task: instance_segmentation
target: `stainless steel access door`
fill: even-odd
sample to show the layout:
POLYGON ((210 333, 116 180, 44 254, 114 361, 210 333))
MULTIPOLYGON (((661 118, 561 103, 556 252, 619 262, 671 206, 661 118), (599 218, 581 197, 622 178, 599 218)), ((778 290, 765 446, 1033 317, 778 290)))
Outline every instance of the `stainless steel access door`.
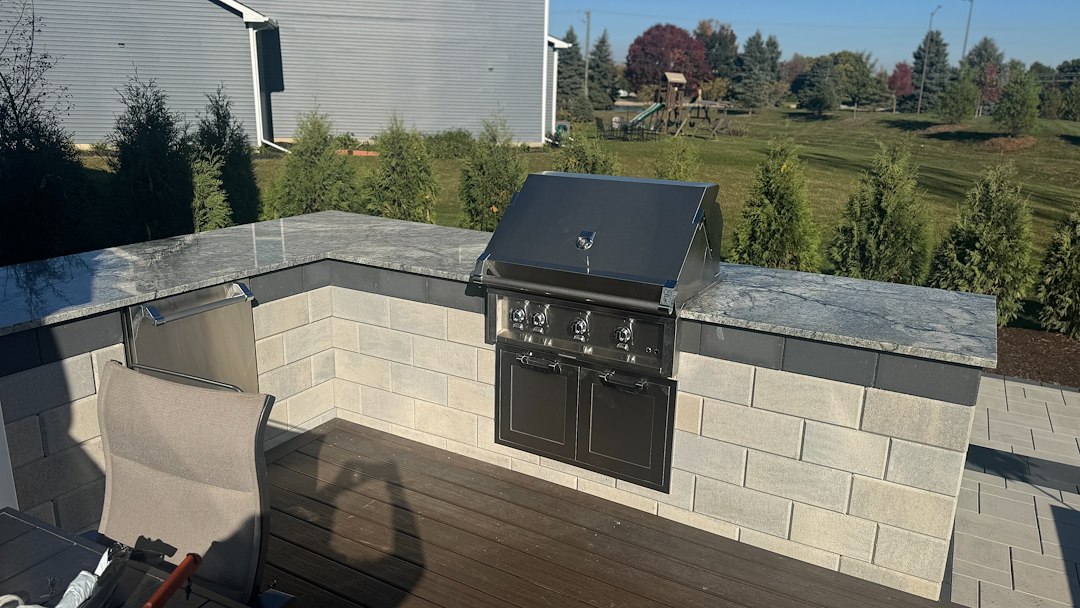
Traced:
POLYGON ((258 392, 258 385, 251 300, 253 296, 242 283, 231 283, 197 290, 128 308, 125 340, 130 364, 140 371, 166 379, 196 386, 223 388, 223 384, 237 387, 245 392, 258 392), (156 373, 146 368, 155 368, 174 373, 156 373))

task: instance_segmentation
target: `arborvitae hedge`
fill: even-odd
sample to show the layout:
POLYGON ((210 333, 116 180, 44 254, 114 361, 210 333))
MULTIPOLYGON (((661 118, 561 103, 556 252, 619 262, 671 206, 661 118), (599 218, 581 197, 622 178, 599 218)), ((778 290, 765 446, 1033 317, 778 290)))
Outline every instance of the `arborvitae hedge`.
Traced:
POLYGON ((560 149, 556 167, 557 171, 577 173, 605 175, 615 175, 618 171, 618 164, 615 156, 606 150, 596 140, 575 140, 563 145, 560 149))
POLYGON ((376 137, 374 143, 378 156, 374 170, 362 179, 362 189, 364 210, 372 215, 425 223, 434 223, 433 212, 436 198, 437 186, 427 152, 423 136, 414 130, 407 129, 399 118, 393 117, 385 130, 376 137))
POLYGON ((917 168, 907 144, 899 143, 889 147, 882 145, 873 160, 871 169, 862 175, 843 212, 841 223, 829 249, 829 255, 838 273, 851 277, 900 283, 919 284, 925 276, 930 254, 921 205, 917 193, 917 168))
POLYGON ((661 153, 655 166, 655 175, 657 179, 669 180, 688 181, 694 180, 701 167, 700 155, 696 146, 688 137, 674 137, 667 140, 661 145, 661 153))
POLYGON ((464 214, 460 226, 477 230, 494 231, 512 197, 521 187, 525 178, 526 170, 516 147, 507 142, 483 140, 474 146, 462 169, 459 196, 464 214))
POLYGON ((241 121, 232 114, 232 101, 220 86, 214 94, 207 94, 207 104, 195 134, 195 143, 202 153, 218 156, 221 160, 221 179, 231 210, 233 221, 240 224, 258 221, 261 204, 253 163, 252 143, 241 121))
POLYGON ((755 183, 736 229, 732 255, 732 262, 768 267, 817 272, 820 268, 821 259, 818 233, 810 215, 805 173, 792 141, 785 139, 774 142, 765 161, 759 166, 755 183))
POLYGON ((1000 165, 986 170, 966 196, 966 209, 935 252, 930 271, 929 283, 932 287, 996 295, 998 324, 1003 325, 1018 315, 1022 299, 1034 280, 1031 259, 1031 216, 1026 197, 1021 192, 1013 165, 1000 165))
POLYGON ((1044 305, 1039 317, 1044 328, 1062 333, 1074 339, 1080 339, 1080 205, 1074 205, 1072 214, 1060 223, 1047 250, 1043 263, 1042 278, 1038 288, 1038 296, 1044 305))
POLYGON ((296 138, 285 159, 282 171, 272 185, 267 205, 263 212, 264 217, 271 219, 329 210, 360 211, 360 194, 357 182, 357 173, 346 157, 336 153, 331 134, 331 123, 329 117, 313 111, 301 117, 296 132, 296 138))
POLYGON ((192 209, 195 231, 199 232, 218 229, 234 225, 232 212, 221 178, 223 162, 222 158, 212 153, 204 152, 197 155, 192 161, 193 193, 192 209))

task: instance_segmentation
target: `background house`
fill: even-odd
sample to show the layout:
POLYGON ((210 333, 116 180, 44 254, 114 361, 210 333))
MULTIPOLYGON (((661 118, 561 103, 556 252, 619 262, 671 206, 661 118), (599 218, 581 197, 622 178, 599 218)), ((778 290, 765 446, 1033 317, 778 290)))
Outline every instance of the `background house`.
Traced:
POLYGON ((49 79, 68 88, 73 108, 64 123, 79 143, 92 143, 106 138, 121 107, 116 90, 137 70, 140 79, 153 79, 168 93, 171 107, 194 122, 205 104, 204 94, 223 85, 253 140, 287 140, 294 135, 298 115, 315 108, 332 116, 337 131, 349 131, 363 141, 380 131, 394 113, 419 131, 434 132, 460 127, 478 133, 485 119, 498 115, 505 119, 516 141, 538 143, 551 127, 553 111, 554 49, 547 33, 547 2, 543 0, 365 0, 316 0, 299 3, 282 0, 171 0, 167 2, 130 2, 126 0, 36 0, 36 10, 46 21, 40 40, 57 61, 49 79))

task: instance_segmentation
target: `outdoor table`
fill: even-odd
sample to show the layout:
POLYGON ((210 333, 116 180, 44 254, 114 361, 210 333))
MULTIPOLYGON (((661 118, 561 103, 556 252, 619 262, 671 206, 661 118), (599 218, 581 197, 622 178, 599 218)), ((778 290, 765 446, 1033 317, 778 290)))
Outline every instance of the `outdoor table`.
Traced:
MULTIPOLYGON (((0 512, 0 594, 17 594, 28 603, 51 606, 58 602, 68 585, 82 570, 93 571, 106 548, 88 539, 64 531, 11 508, 2 508, 0 512)), ((127 570, 121 579, 114 597, 128 599, 112 605, 127 607, 141 607, 169 574, 144 564, 129 561, 127 570)), ((172 608, 242 608, 241 604, 194 585, 189 598, 184 589, 179 589, 166 606, 172 608)))

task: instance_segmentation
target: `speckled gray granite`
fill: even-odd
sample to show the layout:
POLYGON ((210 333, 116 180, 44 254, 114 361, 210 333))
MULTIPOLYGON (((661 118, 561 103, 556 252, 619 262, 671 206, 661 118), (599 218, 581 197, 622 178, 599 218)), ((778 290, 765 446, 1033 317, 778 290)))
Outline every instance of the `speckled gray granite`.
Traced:
MULTIPOLYGON (((466 282, 489 237, 487 233, 337 212, 324 212, 0 268, 0 335, 83 317, 207 286, 325 259, 331 259, 466 282)), ((996 362, 996 330, 994 301, 991 297, 844 278, 725 264, 720 282, 686 304, 680 316, 689 319, 974 366, 993 366, 996 362)))

